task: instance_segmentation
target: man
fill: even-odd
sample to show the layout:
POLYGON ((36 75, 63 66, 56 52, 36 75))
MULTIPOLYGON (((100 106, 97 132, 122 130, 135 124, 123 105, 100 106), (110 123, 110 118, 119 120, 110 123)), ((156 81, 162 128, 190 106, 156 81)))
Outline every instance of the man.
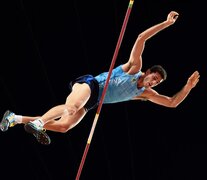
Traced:
MULTIPOLYGON (((110 103, 115 103, 132 100, 137 100, 144 99, 163 106, 174 108, 178 106, 187 96, 190 93, 191 89, 195 87, 199 80, 200 75, 197 70, 190 76, 182 89, 173 96, 170 97, 160 94, 154 90, 152 88, 164 81, 167 76, 166 72, 160 65, 156 65, 150 68, 145 72, 141 72, 142 64, 142 54, 147 40, 162 30, 174 24, 177 19, 179 14, 172 10, 168 15, 166 20, 160 23, 155 25, 141 33, 137 38, 133 47, 128 61, 124 64, 117 66, 112 72, 103 104, 110 103)), ((43 144, 50 144, 51 140, 44 130, 49 130, 57 132, 66 132, 78 124, 90 109, 96 108, 100 100, 108 74, 108 72, 104 72, 94 77, 91 75, 86 75, 76 79, 70 83, 71 91, 66 100, 65 104, 55 106, 49 110, 42 116, 38 117, 34 117, 17 115, 10 111, 6 111, 0 124, 0 127, 3 132, 9 129, 7 128, 21 123, 25 124, 24 127, 27 132, 34 135, 38 141, 43 144)))

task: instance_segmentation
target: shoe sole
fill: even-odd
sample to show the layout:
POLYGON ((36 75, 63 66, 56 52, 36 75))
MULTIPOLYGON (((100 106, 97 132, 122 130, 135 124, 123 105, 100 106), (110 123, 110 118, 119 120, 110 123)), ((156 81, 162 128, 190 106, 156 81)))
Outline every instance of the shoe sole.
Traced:
POLYGON ((1 122, 0 123, 0 128, 3 132, 7 131, 10 123, 9 122, 6 118, 10 113, 10 112, 8 109, 4 114, 4 115, 1 122), (5 125, 4 126, 4 124, 5 124, 5 125))
POLYGON ((38 142, 44 145, 49 145, 51 142, 50 137, 43 131, 39 131, 35 129, 29 124, 25 124, 24 127, 25 131, 29 133, 34 135, 38 142))

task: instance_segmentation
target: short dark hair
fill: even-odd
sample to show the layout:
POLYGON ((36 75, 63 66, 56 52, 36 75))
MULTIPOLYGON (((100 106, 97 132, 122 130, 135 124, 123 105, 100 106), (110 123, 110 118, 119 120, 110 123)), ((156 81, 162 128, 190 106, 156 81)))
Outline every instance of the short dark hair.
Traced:
POLYGON ((149 69, 151 73, 152 71, 152 73, 155 72, 155 73, 158 72, 160 74, 163 80, 166 80, 167 76, 167 73, 164 68, 160 65, 155 65, 153 66, 149 69))

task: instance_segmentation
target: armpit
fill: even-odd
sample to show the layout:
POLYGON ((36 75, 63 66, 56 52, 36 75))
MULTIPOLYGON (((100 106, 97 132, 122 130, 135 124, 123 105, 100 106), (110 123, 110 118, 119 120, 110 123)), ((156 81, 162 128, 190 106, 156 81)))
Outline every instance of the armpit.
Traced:
POLYGON ((146 101, 149 99, 146 97, 141 96, 133 98, 133 100, 137 100, 146 101))

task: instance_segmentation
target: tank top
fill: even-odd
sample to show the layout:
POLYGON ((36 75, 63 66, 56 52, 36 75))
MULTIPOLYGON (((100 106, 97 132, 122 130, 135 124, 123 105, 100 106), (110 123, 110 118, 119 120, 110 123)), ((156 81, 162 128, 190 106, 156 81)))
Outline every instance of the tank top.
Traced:
MULTIPOLYGON (((131 100, 136 96, 142 94, 145 89, 145 87, 143 87, 139 89, 137 87, 137 82, 142 73, 143 72, 139 71, 135 74, 131 75, 123 71, 122 66, 123 65, 121 65, 112 70, 108 86, 104 99, 103 104, 112 103, 116 103, 131 100)), ((104 72, 94 77, 99 83, 99 95, 98 100, 100 100, 107 78, 108 74, 108 72, 104 72)))

